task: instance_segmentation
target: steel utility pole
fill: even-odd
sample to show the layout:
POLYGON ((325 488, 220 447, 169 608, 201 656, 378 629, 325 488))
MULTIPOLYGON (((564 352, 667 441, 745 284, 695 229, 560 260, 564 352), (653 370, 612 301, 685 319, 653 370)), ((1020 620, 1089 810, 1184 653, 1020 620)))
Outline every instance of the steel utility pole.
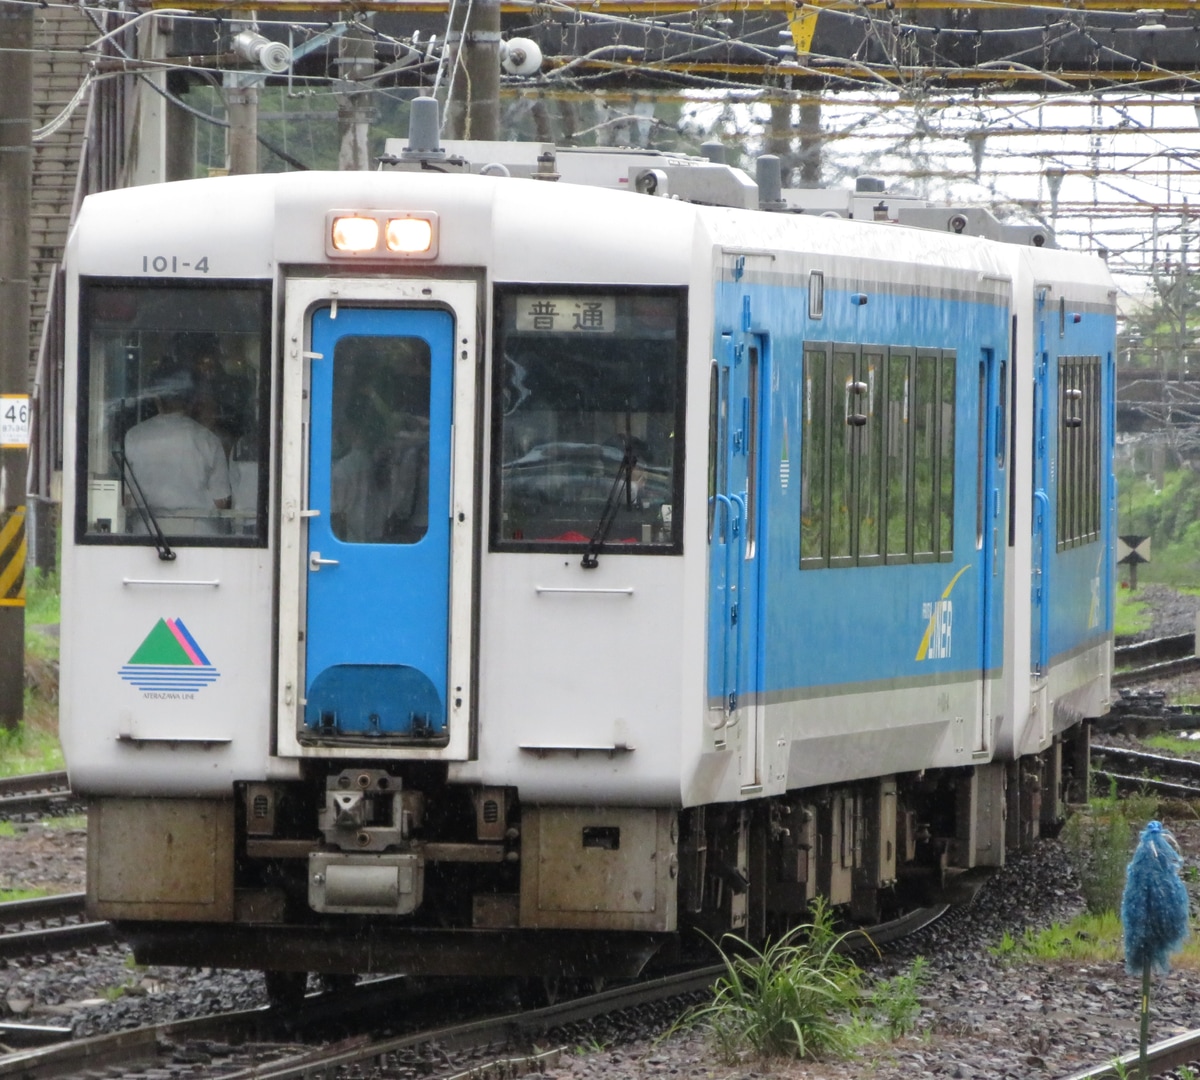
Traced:
POLYGON ((33 17, 30 5, 0 5, 0 51, 6 70, 0 81, 0 728, 15 729, 23 719, 24 666, 25 482, 28 447, 30 294, 28 222, 31 202, 32 146, 32 61, 33 17))

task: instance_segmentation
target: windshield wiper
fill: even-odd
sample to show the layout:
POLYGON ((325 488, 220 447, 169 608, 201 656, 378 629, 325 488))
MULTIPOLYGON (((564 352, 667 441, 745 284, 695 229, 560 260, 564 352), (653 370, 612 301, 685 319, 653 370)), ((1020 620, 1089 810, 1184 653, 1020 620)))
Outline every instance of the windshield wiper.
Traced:
POLYGON ((637 461, 632 448, 632 440, 626 436, 624 440, 624 452, 614 481, 595 531, 589 542, 581 560, 581 568, 592 569, 598 567, 598 554, 605 542, 617 514, 621 486, 625 487, 626 508, 632 510, 632 473, 637 461))
POLYGON ((124 451, 113 448, 112 455, 121 470, 123 477, 127 476, 135 504, 149 533, 153 536, 159 559, 165 561, 172 561, 176 559, 176 554, 170 547, 165 535, 151 509, 124 451))

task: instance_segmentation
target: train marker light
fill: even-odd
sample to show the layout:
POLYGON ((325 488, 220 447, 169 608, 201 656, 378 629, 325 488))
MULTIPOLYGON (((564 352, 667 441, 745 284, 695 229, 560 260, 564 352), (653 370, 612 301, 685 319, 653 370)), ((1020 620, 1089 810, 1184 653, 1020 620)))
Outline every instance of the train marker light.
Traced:
POLYGON ((432 220, 421 217, 403 217, 388 220, 386 228, 386 245, 390 251, 403 254, 420 254, 430 251, 433 243, 434 232, 432 220))
POLYGON ((380 230, 379 222, 373 217, 353 216, 340 216, 334 218, 332 224, 332 247, 339 252, 355 253, 372 251, 378 246, 380 230))

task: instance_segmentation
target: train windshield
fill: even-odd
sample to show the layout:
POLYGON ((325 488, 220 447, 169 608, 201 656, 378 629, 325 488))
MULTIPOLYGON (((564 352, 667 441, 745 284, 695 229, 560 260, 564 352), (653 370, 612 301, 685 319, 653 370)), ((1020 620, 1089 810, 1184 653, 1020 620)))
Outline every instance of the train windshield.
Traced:
POLYGON ((607 552, 672 553, 680 551, 685 350, 684 291, 663 289, 579 290, 510 286, 497 289, 491 538, 492 550, 601 550, 607 552))
POLYGON ((266 544, 267 444, 266 437, 269 331, 269 290, 264 284, 193 284, 88 281, 83 284, 80 338, 78 536, 82 542, 149 544, 153 543, 258 546, 266 544))

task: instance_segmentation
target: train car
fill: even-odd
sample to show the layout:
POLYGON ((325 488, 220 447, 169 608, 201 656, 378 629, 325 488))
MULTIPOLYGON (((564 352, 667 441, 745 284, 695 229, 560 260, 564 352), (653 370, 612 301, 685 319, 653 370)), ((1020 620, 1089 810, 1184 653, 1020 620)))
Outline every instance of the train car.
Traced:
POLYGON ((73 789, 89 800, 89 909, 117 924, 143 962, 262 968, 279 995, 309 972, 630 976, 699 929, 760 937, 789 924, 819 894, 861 923, 934 896, 948 896, 1062 817, 1063 784, 1086 773, 1086 722, 1106 709, 1112 639, 1114 290, 1103 262, 1037 244, 986 216, 936 211, 934 227, 830 218, 720 163, 639 151, 571 152, 512 144, 446 148, 424 134, 398 145, 379 172, 222 177, 92 195, 70 237, 61 727, 73 789))

